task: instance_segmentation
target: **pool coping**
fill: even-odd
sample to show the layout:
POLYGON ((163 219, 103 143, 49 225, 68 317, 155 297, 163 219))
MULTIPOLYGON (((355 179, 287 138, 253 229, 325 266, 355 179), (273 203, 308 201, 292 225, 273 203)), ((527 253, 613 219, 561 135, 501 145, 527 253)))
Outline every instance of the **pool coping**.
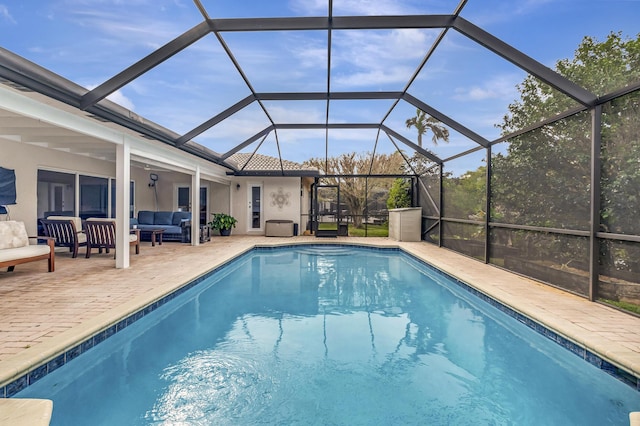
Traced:
POLYGON ((618 354, 625 352, 625 348, 613 347, 614 342, 582 341, 572 336, 570 324, 554 321, 550 323, 521 307, 517 308, 476 284, 470 284, 462 271, 453 271, 439 263, 430 261, 423 253, 424 243, 386 243, 358 241, 354 242, 330 240, 311 240, 295 242, 281 241, 270 243, 265 242, 251 243, 217 261, 209 270, 186 279, 183 283, 160 286, 153 295, 143 294, 132 300, 64 332, 47 342, 39 344, 22 352, 19 356, 0 362, 0 397, 9 398, 121 330, 127 327, 169 301, 195 286, 212 274, 227 266, 237 259, 254 249, 266 249, 290 246, 319 245, 352 246, 383 250, 398 250, 433 268, 439 273, 454 279, 459 286, 590 363, 639 391, 640 387, 640 365, 626 365, 625 359, 619 359, 618 354))

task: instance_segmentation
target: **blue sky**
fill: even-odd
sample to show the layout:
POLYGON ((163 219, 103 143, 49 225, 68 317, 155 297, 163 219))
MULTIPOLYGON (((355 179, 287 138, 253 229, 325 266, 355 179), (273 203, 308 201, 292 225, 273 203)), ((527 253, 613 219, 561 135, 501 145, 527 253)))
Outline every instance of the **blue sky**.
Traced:
MULTIPOLYGON (((202 16, 191 0, 0 0, 0 46, 91 89, 202 21, 202 16)), ((640 0, 468 0, 461 16, 551 68, 559 59, 570 58, 585 35, 603 41, 610 32, 621 32, 626 37, 637 37, 640 32, 640 0)), ((141 76, 109 98, 144 117, 182 134, 249 95, 250 90, 212 33, 148 73, 141 76)), ((509 104, 519 97, 516 87, 527 75, 521 70, 454 31, 449 31, 408 92, 491 141, 499 136, 495 124, 501 122, 509 104)), ((331 89, 337 91, 401 91, 441 30, 406 29, 390 31, 333 31, 331 89)), ((326 91, 327 85, 327 32, 288 32, 221 33, 225 43, 229 46, 256 92, 326 91)), ((205 0, 201 1, 212 18, 304 16, 326 16, 327 0, 249 1, 205 0)), ((450 14, 459 3, 453 0, 333 0, 334 15, 450 14)), ((259 104, 255 103, 196 138, 196 142, 223 153, 271 124, 259 104)), ((324 156, 325 130, 282 130, 277 133, 283 158, 295 161, 324 156)), ((327 103, 317 101, 270 101, 263 104, 276 123, 324 123, 327 103)), ((332 103, 329 113, 330 122, 379 123, 391 108, 393 101, 341 101, 332 103)), ((329 156, 352 151, 365 152, 374 150, 376 130, 331 130, 329 136, 329 156)), ((415 114, 415 108, 401 100, 384 122, 388 127, 415 141, 415 130, 406 127, 403 122, 415 114)), ((476 145, 454 131, 448 144, 431 145, 427 136, 425 146, 443 159, 476 145)), ((278 155, 273 131, 258 152, 269 155, 278 155)), ((386 136, 379 139, 377 152, 390 152, 394 147, 386 136)), ((471 170, 481 164, 482 153, 466 159, 471 170)), ((243 151, 253 152, 255 144, 243 151)))

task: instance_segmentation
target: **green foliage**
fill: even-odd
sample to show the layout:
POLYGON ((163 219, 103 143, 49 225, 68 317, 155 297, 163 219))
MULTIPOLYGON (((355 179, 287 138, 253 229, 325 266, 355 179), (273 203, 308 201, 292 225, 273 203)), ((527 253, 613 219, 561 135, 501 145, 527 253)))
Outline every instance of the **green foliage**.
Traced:
POLYGON ((224 213, 212 213, 212 220, 208 224, 212 229, 223 230, 230 230, 231 228, 235 228, 238 220, 231 216, 224 213))
POLYGON ((339 177, 324 178, 322 183, 340 186, 340 201, 346 206, 348 214, 352 216, 355 225, 360 227, 367 203, 365 194, 376 194, 381 191, 386 192, 391 184, 385 179, 366 179, 358 177, 348 177, 349 175, 368 174, 395 175, 402 174, 403 159, 398 151, 391 154, 379 154, 350 152, 336 157, 320 158, 313 158, 304 162, 304 166, 311 166, 323 171, 328 175, 334 175, 339 177))
POLYGON ((444 176, 443 184, 445 209, 444 214, 448 217, 463 219, 480 220, 484 219, 485 215, 486 199, 486 166, 481 166, 477 169, 466 173, 458 177, 453 177, 448 175, 444 176))
MULTIPOLYGON (((492 161, 492 204, 495 217, 508 223, 587 230, 589 226, 590 206, 591 116, 587 111, 511 139, 506 154, 495 155, 492 161)), ((640 160, 640 144, 639 96, 636 92, 605 105, 603 109, 602 219, 604 230, 640 233, 640 226, 629 221, 640 206, 640 170, 637 165, 640 160)), ((584 38, 574 58, 559 61, 556 66, 558 73, 593 92, 600 95, 640 79, 640 38, 633 40, 623 40, 620 34, 612 33, 601 43, 589 37, 584 38)), ((500 126, 505 134, 518 130, 574 106, 576 102, 564 95, 550 89, 547 85, 529 76, 519 87, 521 94, 520 100, 509 106, 510 114, 500 126)))
POLYGON ((619 308, 633 313, 637 315, 640 315, 640 305, 635 304, 622 301, 617 301, 605 299, 600 299, 601 302, 615 306, 619 308))
MULTIPOLYGON (((577 113, 562 120, 522 134, 509 140, 507 149, 496 145, 492 159, 491 204, 491 221, 578 230, 590 230, 591 160, 592 119, 591 111, 577 113)), ((640 93, 636 91, 602 105, 601 187, 600 216, 600 231, 640 235, 640 222, 636 219, 640 207, 640 93)), ((640 37, 625 41, 620 34, 611 33, 604 42, 599 42, 590 37, 585 37, 572 58, 559 61, 556 65, 556 72, 597 95, 601 96, 640 80, 640 37)), ((514 132, 575 107, 578 103, 566 95, 554 90, 530 75, 519 85, 520 99, 509 106, 509 113, 500 127, 504 135, 514 132)), ((581 248, 583 241, 578 238, 569 239, 563 244, 549 244, 547 239, 528 232, 525 244, 528 257, 552 257, 563 263, 587 264, 587 253, 581 248)), ((625 262, 617 261, 608 273, 633 269, 625 262)), ((612 256, 606 243, 600 250, 601 258, 606 259, 612 256)), ((615 257, 620 260, 633 257, 626 253, 617 253, 615 257)), ((629 251, 632 247, 625 247, 623 251, 629 251)))
MULTIPOLYGON (((556 72, 597 95, 603 95, 607 93, 624 87, 640 80, 640 38, 624 40, 620 33, 611 33, 604 42, 599 42, 591 37, 585 37, 576 51, 574 59, 564 59, 556 62, 556 72)), ((509 115, 505 116, 503 124, 497 127, 502 128, 504 134, 511 133, 576 106, 577 102, 559 92, 532 76, 528 76, 522 83, 517 86, 520 92, 520 99, 509 106, 509 115)))
POLYGON ((379 225, 367 224, 357 227, 349 226, 349 236, 364 237, 366 232, 367 237, 388 237, 388 224, 379 225))
POLYGON ((388 197, 386 203, 388 209, 401 208, 411 207, 410 188, 409 180, 398 178, 395 179, 391 188, 390 188, 388 197))

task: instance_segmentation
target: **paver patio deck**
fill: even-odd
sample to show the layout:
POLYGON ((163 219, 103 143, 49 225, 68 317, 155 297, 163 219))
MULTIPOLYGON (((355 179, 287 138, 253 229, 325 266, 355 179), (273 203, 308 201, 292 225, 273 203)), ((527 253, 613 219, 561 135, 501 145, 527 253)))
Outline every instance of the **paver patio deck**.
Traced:
POLYGON ((640 378, 640 319, 562 291, 426 243, 398 242, 383 238, 359 238, 351 237, 320 239, 313 237, 273 238, 242 236, 234 236, 226 238, 217 237, 199 246, 175 243, 152 246, 144 242, 139 255, 131 254, 131 268, 115 269, 113 255, 95 255, 88 259, 83 256, 74 259, 66 252, 56 253, 56 272, 47 273, 46 262, 34 262, 18 266, 13 273, 0 271, 0 385, 8 383, 43 362, 172 291, 176 288, 257 245, 276 245, 298 243, 354 243, 368 245, 397 246, 467 283, 515 310, 532 318, 636 376, 640 378))

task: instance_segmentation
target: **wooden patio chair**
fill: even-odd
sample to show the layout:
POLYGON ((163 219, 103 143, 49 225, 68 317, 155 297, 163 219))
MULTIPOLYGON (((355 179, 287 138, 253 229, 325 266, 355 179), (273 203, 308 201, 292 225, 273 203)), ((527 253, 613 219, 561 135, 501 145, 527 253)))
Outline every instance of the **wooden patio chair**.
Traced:
POLYGON ((79 247, 87 247, 87 240, 86 235, 82 230, 82 223, 79 217, 50 216, 46 219, 39 220, 43 226, 45 236, 52 237, 55 241, 55 246, 60 247, 68 247, 70 252, 72 252, 72 259, 77 257, 79 247))
MULTIPOLYGON (((111 248, 115 250, 116 246, 116 240, 115 219, 90 218, 85 221, 85 232, 87 235, 87 249, 86 258, 90 257, 92 249, 97 248, 101 254, 103 249, 109 254, 111 248)), ((135 246, 135 252, 139 255, 140 229, 132 229, 129 238, 129 242, 130 246, 135 246)))

